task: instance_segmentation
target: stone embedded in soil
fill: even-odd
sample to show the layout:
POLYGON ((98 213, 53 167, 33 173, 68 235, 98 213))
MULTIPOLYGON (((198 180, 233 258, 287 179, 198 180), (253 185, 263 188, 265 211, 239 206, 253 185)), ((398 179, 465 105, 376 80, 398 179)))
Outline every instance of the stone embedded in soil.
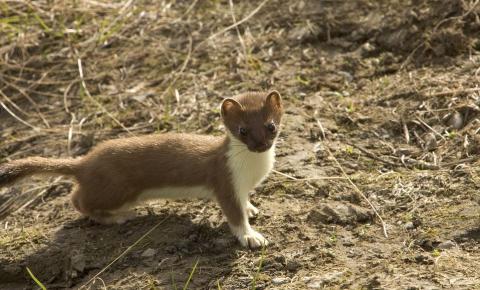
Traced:
POLYGON ((442 250, 451 249, 455 247, 456 247, 456 246, 455 242, 451 241, 452 240, 447 240, 447 241, 440 243, 437 247, 437 248, 442 250))
POLYGON ((416 256, 415 255, 415 259, 414 257, 416 263, 426 265, 430 265, 434 263, 433 258, 428 255, 424 254, 420 254, 416 256))
POLYGON ((153 257, 156 253, 156 251, 154 249, 150 248, 146 249, 141 255, 141 256, 146 258, 153 257))
POLYGON ((307 283, 307 287, 311 289, 322 289, 327 284, 333 283, 339 280, 340 277, 343 276, 344 272, 338 271, 334 271, 336 272, 331 272, 321 276, 307 277, 305 277, 301 280, 306 283, 307 283))
POLYGON ((73 269, 79 272, 83 272, 85 268, 86 264, 85 256, 82 254, 77 254, 71 257, 71 265, 73 269))
POLYGON ((272 284, 277 285, 279 285, 284 284, 289 282, 289 279, 285 277, 276 277, 272 279, 272 284))
POLYGON ((404 226, 405 229, 410 230, 415 228, 414 224, 412 223, 414 222, 407 222, 404 226))
POLYGON ((320 209, 315 208, 311 210, 307 218, 309 222, 320 223, 329 223, 346 224, 350 224, 360 222, 367 222, 372 220, 373 214, 371 210, 351 204, 339 203, 332 203, 321 206, 320 209))
POLYGON ((293 260, 289 261, 288 261, 286 265, 286 269, 289 271, 293 272, 298 270, 301 266, 302 265, 298 262, 293 260))
POLYGON ((438 145, 435 134, 431 133, 428 133, 425 137, 425 150, 430 151, 434 151, 438 146, 438 145))
POLYGON ((448 125, 452 128, 454 129, 458 129, 462 128, 464 120, 463 119, 463 115, 457 111, 454 111, 451 115, 448 121, 448 125))

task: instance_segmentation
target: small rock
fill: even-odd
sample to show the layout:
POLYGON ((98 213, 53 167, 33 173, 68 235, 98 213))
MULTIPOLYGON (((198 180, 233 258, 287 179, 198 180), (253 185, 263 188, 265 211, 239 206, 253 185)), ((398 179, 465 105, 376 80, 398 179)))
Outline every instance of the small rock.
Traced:
POLYGON ((457 111, 453 112, 455 113, 452 113, 448 122, 448 124, 451 128, 455 129, 459 129, 462 128, 463 124, 463 118, 462 114, 457 111))
POLYGON ((279 263, 284 264, 286 264, 286 260, 285 256, 281 255, 276 255, 278 256, 274 256, 274 260, 279 263))
POLYGON ((322 276, 319 276, 308 278, 301 279, 305 282, 308 283, 306 287, 313 289, 321 289, 326 284, 332 283, 338 280, 344 273, 345 272, 341 272, 338 271, 334 272, 328 273, 322 276))
POLYGON ((444 250, 454 248, 456 245, 453 241, 449 240, 446 241, 441 243, 436 247, 439 249, 440 249, 444 250))
POLYGON ((414 222, 407 222, 404 226, 405 229, 410 230, 414 229, 415 227, 413 223, 414 222))
POLYGON ((286 269, 289 271, 293 271, 291 272, 298 270, 299 267, 300 269, 301 264, 299 262, 292 260, 290 261, 288 261, 286 265, 286 269))
POLYGON ((285 277, 276 277, 272 279, 272 284, 277 285, 279 285, 284 284, 289 282, 289 279, 285 277))
POLYGON ((156 251, 154 249, 150 248, 146 249, 141 255, 143 257, 153 257, 156 253, 156 251))
POLYGON ((419 264, 428 265, 434 264, 434 263, 433 259, 429 256, 424 254, 420 254, 414 257, 415 261, 415 262, 419 264))
POLYGON ((438 144, 435 135, 432 133, 430 133, 425 136, 425 150, 430 151, 434 151, 438 146, 438 144))
POLYGON ((373 215, 373 212, 369 210, 352 204, 338 203, 330 203, 320 208, 320 210, 314 209, 309 213, 308 218, 309 221, 317 223, 329 223, 346 224, 350 224, 358 222, 367 222, 371 220, 373 215))
POLYGON ((79 272, 83 272, 85 268, 86 264, 85 257, 83 254, 78 254, 71 257, 71 265, 73 269, 79 272))

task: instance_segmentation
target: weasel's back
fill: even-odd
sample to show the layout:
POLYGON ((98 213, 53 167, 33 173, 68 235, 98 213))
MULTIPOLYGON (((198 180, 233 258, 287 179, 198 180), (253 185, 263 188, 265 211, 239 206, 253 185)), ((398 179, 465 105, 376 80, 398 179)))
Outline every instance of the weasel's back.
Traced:
POLYGON ((141 184, 147 187, 168 184, 172 186, 178 185, 203 183, 211 173, 203 169, 209 167, 208 163, 214 162, 222 154, 223 138, 210 136, 186 134, 169 133, 165 134, 157 134, 148 136, 111 140, 101 143, 82 159, 83 174, 78 178, 83 179, 91 179, 94 172, 96 178, 104 178, 112 175, 124 180, 128 180, 130 184, 141 184))

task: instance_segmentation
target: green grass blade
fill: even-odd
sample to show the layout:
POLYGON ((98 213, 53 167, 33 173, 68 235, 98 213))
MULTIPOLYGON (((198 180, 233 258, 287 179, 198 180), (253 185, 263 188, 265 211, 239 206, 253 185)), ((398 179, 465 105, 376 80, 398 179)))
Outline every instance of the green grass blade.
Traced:
POLYGON ((43 290, 47 290, 47 289, 35 276, 27 266, 26 269, 30 276, 39 287, 43 290))
POLYGON ((177 290, 177 286, 175 280, 175 278, 173 272, 173 268, 170 273, 171 273, 172 286, 174 290, 177 290))
POLYGON ((256 282, 260 273, 263 263, 265 256, 265 246, 263 246, 262 249, 261 255, 258 268, 254 277, 253 277, 251 290, 255 290, 256 282))
POLYGON ((188 288, 188 286, 191 280, 196 269, 199 262, 199 259, 197 259, 197 260, 188 278, 188 279, 185 284, 183 288, 183 290, 187 290, 188 288))

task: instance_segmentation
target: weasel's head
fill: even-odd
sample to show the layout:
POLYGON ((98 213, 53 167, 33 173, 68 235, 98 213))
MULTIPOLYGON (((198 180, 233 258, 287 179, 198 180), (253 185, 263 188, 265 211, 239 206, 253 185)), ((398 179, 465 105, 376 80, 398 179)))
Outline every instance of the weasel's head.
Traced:
POLYGON ((276 91, 271 91, 267 93, 254 92, 242 94, 234 97, 225 99, 222 104, 221 109, 222 118, 225 125, 231 136, 246 145, 251 152, 265 152, 271 148, 279 132, 280 123, 283 113, 282 100, 280 94, 276 91))

